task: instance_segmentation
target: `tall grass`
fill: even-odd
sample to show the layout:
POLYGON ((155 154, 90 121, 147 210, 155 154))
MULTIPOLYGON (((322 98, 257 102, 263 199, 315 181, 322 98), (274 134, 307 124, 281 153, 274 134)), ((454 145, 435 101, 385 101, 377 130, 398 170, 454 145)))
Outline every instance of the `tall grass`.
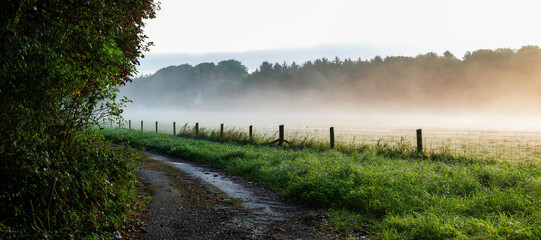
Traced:
MULTIPOLYGON (((349 143, 336 143, 334 150, 343 153, 362 153, 371 151, 386 157, 400 157, 404 158, 411 157, 421 158, 442 161, 484 161, 495 162, 496 159, 489 157, 481 158, 467 152, 457 153, 453 152, 446 146, 442 146, 438 148, 431 148, 430 150, 421 153, 417 152, 417 148, 407 138, 400 138, 393 140, 379 139, 373 143, 360 143, 354 139, 349 143)), ((186 123, 180 130, 177 136, 186 138, 201 139, 216 142, 220 142, 235 143, 245 145, 272 146, 269 144, 278 138, 278 131, 270 135, 269 134, 255 133, 250 137, 248 133, 243 130, 238 128, 224 129, 223 133, 219 130, 215 129, 199 128, 197 135, 195 130, 186 123)), ((291 137, 287 138, 287 142, 282 147, 289 149, 297 149, 295 150, 309 149, 317 151, 323 151, 330 150, 330 143, 314 135, 303 133, 293 133, 291 137)))
POLYGON ((109 139, 128 142, 132 145, 221 168, 229 172, 254 179, 281 193, 288 199, 327 209, 335 213, 365 216, 370 232, 383 239, 541 239, 541 167, 536 163, 511 163, 453 155, 443 152, 420 155, 411 150, 411 146, 406 143, 389 144, 381 143, 353 151, 320 151, 308 148, 301 149, 232 143, 218 143, 200 139, 178 137, 167 135, 108 129, 101 132, 109 139))
MULTIPOLYGON (((440 152, 443 148, 449 153, 479 157, 490 157, 510 161, 527 161, 536 162, 541 159, 541 133, 535 132, 521 132, 492 130, 440 129, 423 129, 423 146, 427 152, 440 152)), ((347 146, 373 144, 383 141, 389 143, 394 143, 402 139, 416 143, 415 130, 409 129, 398 129, 346 128, 335 131, 336 145, 347 146)), ((303 140, 303 144, 296 144, 297 147, 313 145, 309 147, 329 148, 329 136, 328 128, 306 128, 288 128, 286 132, 286 140, 292 137, 297 143, 303 140)), ((264 138, 270 141, 272 137, 277 138, 277 128, 257 127, 256 132, 256 140, 264 138)), ((247 129, 237 127, 226 129, 226 133, 234 133, 232 140, 248 139, 247 129)), ((173 133, 173 122, 160 122, 159 133, 173 133)), ((184 129, 187 136, 193 137, 193 128, 185 124, 184 129)), ((154 121, 144 127, 147 132, 155 132, 154 121)), ((216 128, 211 127, 203 129, 208 133, 220 133, 216 128)), ((211 138, 207 135, 203 134, 207 139, 215 141, 224 141, 219 138, 211 138)), ((122 128, 128 128, 127 122, 122 128)))
MULTIPOLYGON (((177 136, 186 138, 203 139, 215 142, 223 142, 236 143, 246 145, 270 146, 272 142, 278 138, 278 132, 268 135, 270 134, 254 133, 250 138, 249 134, 242 129, 235 128, 223 130, 223 134, 218 130, 215 129, 199 128, 197 135, 194 129, 186 124, 180 130, 177 136)), ((287 143, 284 143, 283 147, 291 149, 310 149, 320 151, 330 149, 330 144, 317 138, 316 136, 308 134, 293 134, 294 137, 287 138, 287 143)), ((363 152, 373 146, 377 148, 390 149, 386 147, 395 143, 379 141, 377 145, 361 144, 352 142, 351 144, 336 144, 336 150, 344 152, 363 152)), ((414 148, 403 139, 397 142, 401 147, 407 147, 399 150, 404 152, 409 151, 413 151, 414 148)))

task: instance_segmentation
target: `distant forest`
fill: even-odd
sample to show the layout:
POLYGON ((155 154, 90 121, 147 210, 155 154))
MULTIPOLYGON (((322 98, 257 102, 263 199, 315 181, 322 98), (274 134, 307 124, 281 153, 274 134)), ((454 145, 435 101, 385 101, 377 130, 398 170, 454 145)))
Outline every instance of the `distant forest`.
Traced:
POLYGON ((185 109, 264 109, 307 110, 324 108, 330 110, 390 110, 399 111, 464 112, 541 114, 541 49, 537 46, 525 46, 517 50, 505 48, 492 50, 479 50, 466 53, 461 60, 448 51, 441 56, 435 53, 422 54, 415 57, 393 56, 383 57, 377 56, 369 60, 331 59, 322 58, 300 64, 274 63, 264 62, 251 74, 241 62, 234 60, 227 60, 216 63, 203 63, 193 66, 187 64, 163 68, 152 75, 135 78, 132 83, 123 88, 121 92, 138 104, 150 107, 165 107, 185 109))

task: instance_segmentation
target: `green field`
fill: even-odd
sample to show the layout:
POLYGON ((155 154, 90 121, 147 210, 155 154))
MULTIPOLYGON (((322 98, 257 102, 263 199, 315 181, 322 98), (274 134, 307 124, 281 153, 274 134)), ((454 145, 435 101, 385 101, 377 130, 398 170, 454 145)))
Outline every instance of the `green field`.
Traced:
POLYGON ((301 148, 271 147, 246 141, 242 144, 225 141, 221 143, 207 140, 124 130, 106 129, 101 132, 108 138, 116 142, 128 142, 133 146, 207 164, 211 166, 221 168, 231 173, 253 179, 282 194, 289 200, 302 202, 330 213, 326 227, 332 228, 346 235, 360 229, 368 229, 369 234, 382 239, 541 239, 541 166, 533 162, 503 161, 496 159, 474 158, 468 155, 454 155, 448 152, 433 152, 429 154, 418 154, 408 143, 392 144, 368 144, 334 150, 326 150, 322 148, 301 148))
MULTIPOLYGON (((426 152, 440 152, 445 151, 453 154, 468 155, 474 157, 488 157, 508 161, 526 161, 537 162, 541 161, 541 132, 531 131, 457 129, 425 128, 423 132, 423 145, 426 152)), ((335 128, 335 139, 336 145, 344 146, 370 144, 376 144, 383 141, 389 144, 395 144, 401 140, 411 144, 416 143, 416 129, 394 128, 384 128, 357 127, 352 125, 335 128)), ((329 127, 303 127, 286 125, 286 139, 298 142, 309 142, 316 143, 322 147, 329 147, 329 127)), ((269 141, 278 137, 278 126, 254 126, 253 130, 256 135, 256 140, 263 141, 269 141)), ((248 126, 238 127, 238 125, 226 125, 224 131, 229 138, 239 139, 248 138, 248 126)), ((199 126, 202 130, 200 135, 215 136, 219 134, 219 124, 207 124, 199 126)), ((194 136, 194 124, 182 124, 177 122, 176 133, 181 133, 185 136, 194 136)), ((159 121, 158 133, 173 134, 173 121, 159 121)), ((145 121, 144 132, 156 132, 156 121, 145 121)), ((140 121, 132 121, 131 129, 140 131, 140 121)), ((121 126, 126 129, 130 127, 129 121, 122 121, 121 126)), ((107 123, 103 125, 118 127, 118 123, 107 123)))

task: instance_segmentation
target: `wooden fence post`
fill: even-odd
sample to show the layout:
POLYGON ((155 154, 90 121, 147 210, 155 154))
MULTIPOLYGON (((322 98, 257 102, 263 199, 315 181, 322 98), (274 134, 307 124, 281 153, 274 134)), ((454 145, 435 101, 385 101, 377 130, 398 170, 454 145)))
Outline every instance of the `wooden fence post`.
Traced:
POLYGON ((195 125, 195 133, 197 137, 199 133, 199 124, 198 121, 195 125))
POLYGON ((176 136, 176 122, 173 122, 173 135, 176 136))
POLYGON ((155 125, 156 123, 156 133, 158 133, 158 121, 156 121, 155 125))
POLYGON ((422 134, 422 129, 418 129, 416 130, 417 144, 417 151, 420 153, 424 152, 423 151, 422 134))
POLYGON ((334 149, 335 145, 334 131, 334 127, 330 127, 330 148, 333 149, 334 149))
POLYGON ((249 139, 252 140, 253 138, 253 127, 251 124, 249 127, 249 139))
POLYGON ((141 122, 141 132, 143 132, 143 119, 141 122))
POLYGON ((285 137, 283 136, 285 135, 284 132, 284 125, 279 125, 279 145, 281 146, 283 144, 284 140, 285 137))
POLYGON ((224 138, 223 137, 224 133, 224 125, 225 124, 221 123, 220 128, 220 137, 224 138))
POLYGON ((284 142, 290 144, 289 141, 285 140, 284 127, 284 125, 279 125, 279 139, 277 139, 273 141, 270 143, 268 144, 271 145, 277 143, 278 143, 279 146, 282 146, 284 142))
POLYGON ((129 120, 129 130, 131 130, 131 120, 129 120))

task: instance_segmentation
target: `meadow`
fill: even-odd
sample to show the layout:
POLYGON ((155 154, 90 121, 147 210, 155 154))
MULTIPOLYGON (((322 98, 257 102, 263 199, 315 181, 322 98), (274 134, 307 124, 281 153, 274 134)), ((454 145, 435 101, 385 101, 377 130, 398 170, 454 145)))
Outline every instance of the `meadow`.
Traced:
MULTIPOLYGON (((439 127, 423 128, 423 146, 426 152, 445 152, 456 155, 466 155, 471 157, 492 158, 506 161, 535 162, 541 161, 541 132, 533 130, 485 129, 486 130, 459 128, 447 129, 439 127)), ((377 126, 353 127, 348 124, 335 128, 335 143, 340 148, 349 147, 366 144, 375 144, 383 142, 388 145, 404 142, 411 145, 416 143, 416 128, 398 128, 377 126)), ((293 124, 286 126, 286 140, 291 140, 298 147, 309 146, 313 148, 317 145, 319 150, 329 146, 329 127, 309 127, 293 124)), ((262 143, 278 139, 278 125, 263 124, 253 126, 254 137, 252 141, 262 143)), ((248 140, 248 126, 241 127, 237 124, 226 124, 224 130, 226 138, 215 138, 215 140, 248 140)), ((200 133, 198 137, 207 138, 213 138, 220 135, 220 123, 213 122, 199 125, 200 133)), ((195 123, 186 123, 176 122, 175 133, 180 133, 184 136, 195 137, 195 123)), ((173 121, 158 121, 158 133, 173 134, 173 121)), ((156 132, 156 121, 144 121, 143 132, 156 132)), ((131 129, 141 131, 141 121, 132 121, 131 129)), ((128 119, 120 123, 121 128, 130 128, 128 119)), ((109 122, 104 125, 118 127, 118 123, 109 122)))
POLYGON ((327 147, 327 143, 311 138, 289 138, 291 144, 280 147, 269 147, 266 141, 274 137, 262 134, 250 139, 244 131, 230 129, 222 135, 215 130, 201 128, 198 136, 194 136, 191 126, 177 129, 178 137, 168 133, 154 133, 108 128, 100 131, 109 139, 115 142, 127 142, 131 146, 203 163, 257 181, 282 194, 289 200, 301 202, 327 212, 329 216, 327 223, 321 226, 340 232, 345 237, 350 237, 359 232, 380 239, 532 239, 541 238, 541 214, 538 210, 541 206, 541 166, 535 161, 520 161, 490 157, 478 157, 468 153, 454 153, 445 148, 421 153, 406 139, 394 140, 380 140, 373 143, 339 144, 333 151, 327 147))

